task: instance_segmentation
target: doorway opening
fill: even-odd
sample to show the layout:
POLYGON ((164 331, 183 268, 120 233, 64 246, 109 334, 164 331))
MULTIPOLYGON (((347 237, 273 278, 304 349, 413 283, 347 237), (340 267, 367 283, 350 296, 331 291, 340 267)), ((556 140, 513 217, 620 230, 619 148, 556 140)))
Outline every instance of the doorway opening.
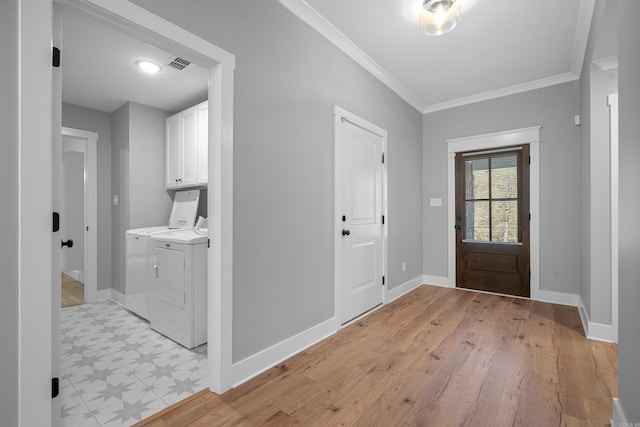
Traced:
POLYGON ((62 308, 89 302, 94 302, 98 299, 97 282, 97 147, 98 133, 63 127, 61 147, 61 186, 60 191, 62 252, 61 253, 61 264, 62 308))
MULTIPOLYGON (((233 102, 233 71, 236 63, 233 55, 125 0, 115 0, 107 2, 99 0, 89 0, 81 3, 62 1, 64 8, 74 9, 117 30, 164 50, 175 52, 206 69, 208 74, 208 97, 210 104, 208 115, 208 152, 209 188, 211 196, 206 198, 209 217, 208 232, 211 244, 206 257, 208 274, 207 281, 207 331, 209 347, 207 364, 211 375, 206 383, 212 391, 222 392, 232 386, 231 367, 231 324, 232 236, 232 228, 233 102)), ((52 325, 53 339, 57 339, 60 332, 60 324, 54 313, 52 325)), ((55 367, 57 357, 54 350, 52 357, 55 367)), ((60 277, 60 269, 54 272, 54 277, 60 277)), ((59 309, 59 302, 54 302, 53 309, 59 309)), ((54 423, 57 414, 54 408, 54 423)), ((57 90, 54 83, 54 95, 57 90)))
POLYGON ((530 243, 530 297, 535 300, 550 301, 558 300, 558 293, 540 289, 539 264, 539 249, 540 245, 539 236, 540 208, 539 204, 540 188, 539 176, 540 152, 540 134, 541 126, 531 127, 477 135, 446 140, 448 157, 448 240, 448 287, 457 287, 456 266, 456 236, 458 232, 456 225, 456 158, 457 153, 487 150, 498 150, 521 145, 528 144, 530 161, 529 166, 529 211, 531 215, 529 223, 530 243))

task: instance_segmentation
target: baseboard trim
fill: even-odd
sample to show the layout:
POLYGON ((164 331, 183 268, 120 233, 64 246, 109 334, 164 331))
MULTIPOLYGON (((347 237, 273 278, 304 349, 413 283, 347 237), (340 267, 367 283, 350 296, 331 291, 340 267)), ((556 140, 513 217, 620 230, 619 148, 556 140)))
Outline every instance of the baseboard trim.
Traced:
POLYGON ((618 398, 612 398, 612 418, 610 421, 610 425, 613 427, 627 427, 632 425, 628 422, 623 410, 621 402, 618 398))
POLYGON ((422 276, 422 280, 424 284, 426 284, 443 287, 450 288, 454 288, 455 286, 451 284, 451 283, 448 277, 427 275, 426 274, 422 276))
POLYGON ((232 365, 232 380, 234 388, 245 382, 311 346, 334 334, 340 327, 336 318, 331 318, 298 334, 246 358, 232 365))
POLYGON ((125 295, 114 289, 110 289, 110 298, 122 305, 126 307, 126 295, 125 295))
POLYGON ((581 295, 578 295, 578 309, 586 336, 588 339, 612 343, 617 343, 617 338, 614 327, 610 325, 593 322, 591 322, 581 295))
POLYGON ((385 305, 399 298, 415 289, 423 284, 423 276, 418 276, 400 285, 389 290, 385 290, 384 297, 385 305))
POLYGON ((532 291, 531 299, 536 301, 553 303, 563 305, 578 307, 579 302, 578 301, 579 295, 547 290, 539 290, 535 292, 532 291))

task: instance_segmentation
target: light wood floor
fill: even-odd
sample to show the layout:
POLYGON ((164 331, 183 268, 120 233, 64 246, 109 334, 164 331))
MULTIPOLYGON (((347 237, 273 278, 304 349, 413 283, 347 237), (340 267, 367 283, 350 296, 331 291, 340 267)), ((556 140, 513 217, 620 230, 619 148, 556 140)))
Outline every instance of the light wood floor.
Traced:
POLYGON ((66 274, 62 272, 61 284, 62 288, 61 293, 61 307, 63 308, 83 304, 85 303, 84 294, 84 284, 78 281, 66 274))
POLYGON ((205 390, 138 424, 150 427, 179 426, 218 426, 295 425, 328 426, 356 425, 367 426, 608 426, 612 397, 617 395, 617 345, 586 340, 576 308, 461 290, 423 286, 237 388, 220 396, 205 390))

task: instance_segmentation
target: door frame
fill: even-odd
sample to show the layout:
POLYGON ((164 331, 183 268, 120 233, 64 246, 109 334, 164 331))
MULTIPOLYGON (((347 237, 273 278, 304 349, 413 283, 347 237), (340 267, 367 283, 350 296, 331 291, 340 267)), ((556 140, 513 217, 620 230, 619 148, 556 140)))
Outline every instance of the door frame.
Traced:
MULTIPOLYGON (((531 273, 530 288, 530 298, 536 300, 551 300, 551 295, 540 289, 539 260, 539 196, 540 192, 539 181, 539 162, 540 158, 539 147, 541 126, 530 127, 445 140, 447 145, 448 167, 448 279, 447 287, 456 288, 456 243, 455 222, 455 161, 456 153, 460 152, 496 149, 525 144, 530 144, 530 211, 531 215, 530 226, 530 269, 531 273)), ((553 293, 553 301, 558 302, 558 298, 562 298, 560 293, 553 293)))
POLYGON ((208 199, 210 249, 207 255, 207 324, 209 348, 208 359, 210 390, 220 394, 234 385, 234 372, 232 360, 232 331, 233 213, 233 103, 235 56, 213 44, 127 0, 55 0, 60 6, 77 10, 108 26, 165 50, 174 52, 209 70, 209 151, 208 168, 209 172, 208 199))
POLYGON ((388 211, 387 162, 386 154, 387 138, 387 131, 364 119, 334 104, 334 227, 334 294, 335 298, 334 313, 335 331, 345 327, 361 318, 360 316, 342 325, 342 237, 339 232, 342 228, 341 216, 342 212, 342 159, 339 141, 339 128, 343 120, 347 121, 372 133, 383 138, 382 145, 382 150, 385 160, 382 164, 382 214, 385 218, 385 223, 382 229, 382 273, 386 280, 382 287, 382 304, 367 313, 373 312, 388 302, 388 282, 387 271, 388 249, 387 245, 388 237, 388 211))
POLYGON ((619 178, 619 143, 618 120, 618 93, 608 94, 607 101, 610 110, 609 115, 610 124, 609 128, 610 146, 610 180, 611 220, 611 290, 612 306, 611 310, 612 330, 611 338, 614 343, 618 343, 618 325, 619 321, 618 317, 619 301, 618 291, 619 283, 619 178))
POLYGON ((94 132, 66 127, 62 127, 61 135, 80 139, 85 141, 84 160, 85 183, 84 184, 84 218, 86 230, 85 234, 84 257, 84 285, 85 293, 84 297, 86 302, 91 303, 98 301, 97 276, 97 142, 99 137, 98 133, 94 132))

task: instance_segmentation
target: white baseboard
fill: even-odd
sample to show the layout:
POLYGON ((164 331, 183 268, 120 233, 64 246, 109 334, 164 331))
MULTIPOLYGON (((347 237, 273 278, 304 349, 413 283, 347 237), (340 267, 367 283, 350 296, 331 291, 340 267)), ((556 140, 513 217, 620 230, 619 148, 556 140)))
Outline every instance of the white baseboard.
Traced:
POLYGON ((563 305, 578 307, 578 301, 579 295, 547 290, 539 290, 535 291, 532 289, 531 299, 537 301, 553 303, 563 305))
POLYGON ((397 299, 415 289, 423 284, 423 276, 419 276, 389 290, 385 291, 384 297, 385 305, 397 299))
POLYGON ((427 275, 423 275, 422 278, 423 284, 427 284, 437 286, 451 288, 455 287, 451 282, 448 277, 438 276, 427 275))
POLYGON ((298 353, 337 332, 340 326, 338 321, 334 318, 332 318, 274 345, 232 365, 232 380, 235 387, 245 382, 298 353))
POLYGON ((632 425, 632 424, 628 422, 623 410, 621 403, 618 398, 612 398, 612 418, 610 421, 610 425, 613 427, 628 427, 632 425))
POLYGON ((589 316, 588 314, 581 295, 578 295, 578 306, 577 306, 580 317, 582 322, 583 328, 585 334, 588 338, 589 332, 589 316))
POLYGON ((126 295, 123 294, 116 290, 112 288, 110 290, 110 298, 124 306, 126 306, 126 295))
POLYGON ((581 295, 578 295, 578 309, 582 322, 586 337, 589 339, 606 342, 617 343, 617 336, 615 329, 612 325, 603 324, 590 321, 590 317, 585 306, 581 295))

